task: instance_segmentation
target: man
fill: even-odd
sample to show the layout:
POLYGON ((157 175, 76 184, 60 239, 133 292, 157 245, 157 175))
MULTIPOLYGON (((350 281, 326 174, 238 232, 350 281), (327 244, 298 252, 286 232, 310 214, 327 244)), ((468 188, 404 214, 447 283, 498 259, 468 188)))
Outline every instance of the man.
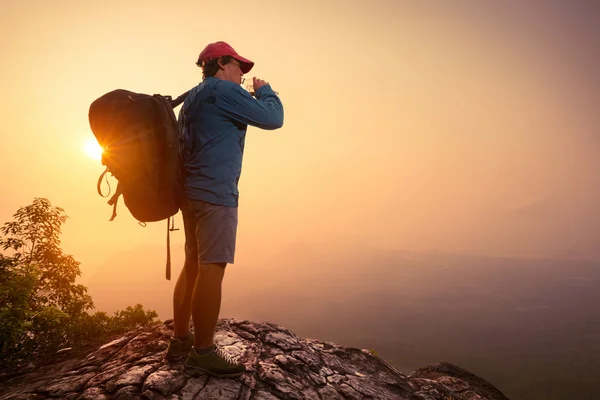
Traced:
POLYGON ((246 131, 248 125, 266 129, 277 129, 283 125, 283 106, 277 95, 264 80, 253 78, 255 97, 241 87, 242 77, 252 69, 254 63, 238 54, 231 46, 224 42, 210 43, 200 54, 196 64, 203 69, 203 81, 190 91, 179 114, 179 122, 181 130, 182 184, 183 198, 181 207, 185 233, 185 264, 174 290, 174 336, 169 345, 166 357, 170 360, 180 359, 187 355, 183 370, 190 375, 207 374, 223 377, 240 376, 245 370, 245 366, 224 353, 213 341, 220 309, 222 283, 227 263, 234 263, 234 259, 238 213, 238 184, 240 176, 246 131), (193 321, 194 335, 189 330, 190 315, 193 321))

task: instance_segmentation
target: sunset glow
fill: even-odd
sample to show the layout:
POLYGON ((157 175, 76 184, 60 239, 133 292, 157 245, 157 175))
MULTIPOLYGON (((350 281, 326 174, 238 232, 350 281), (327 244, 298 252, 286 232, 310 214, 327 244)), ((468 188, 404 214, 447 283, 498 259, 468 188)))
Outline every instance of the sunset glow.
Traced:
POLYGON ((103 151, 103 149, 94 138, 89 138, 85 143, 84 148, 83 148, 85 153, 91 158, 95 159, 96 160, 101 160, 103 151))
MULTIPOLYGON (((276 249, 299 241, 367 244, 418 251, 432 249, 489 255, 540 257, 569 254, 598 258, 600 223, 597 201, 600 195, 597 127, 599 123, 594 24, 585 20, 598 14, 571 9, 568 19, 559 7, 538 15, 531 5, 513 6, 492 2, 466 8, 395 1, 308 2, 302 7, 264 1, 255 1, 256 13, 274 22, 275 27, 247 30, 244 12, 233 16, 232 26, 221 34, 216 23, 197 24, 197 14, 219 13, 219 6, 184 1, 181 6, 189 13, 154 2, 140 15, 141 2, 106 1, 100 5, 67 0, 54 4, 30 0, 2 9, 0 29, 11 39, 4 46, 5 70, 0 79, 7 90, 5 128, 6 136, 0 152, 4 170, 13 170, 4 184, 22 188, 5 192, 1 201, 2 222, 35 196, 45 196, 66 209, 71 219, 64 240, 86 268, 105 255, 106 240, 114 240, 115 252, 152 243, 158 238, 139 234, 135 220, 124 209, 111 225, 104 222, 105 201, 93 190, 82 189, 79 183, 94 180, 103 170, 100 149, 89 126, 89 104, 105 93, 120 88, 148 94, 181 95, 201 81, 201 72, 195 64, 200 50, 210 41, 224 40, 256 63, 251 75, 266 80, 280 93, 285 111, 285 126, 278 132, 263 132, 249 127, 240 188, 239 260, 266 249, 276 249), (168 19, 190 28, 190 32, 148 30, 168 19), (377 59, 385 71, 382 75, 356 63, 359 58, 377 59), (44 35, 19 29, 42 20, 44 35), (27 168, 13 168, 19 161, 32 159, 27 168), (45 60, 43 75, 35 68, 39 59, 45 60), (99 227, 85 235, 80 233, 96 223, 99 227), (58 176, 65 187, 49 184, 58 176), (133 26, 128 19, 132 14, 139 17, 133 26), (307 32, 306 21, 315 25, 307 32)), ((175 235, 173 241, 182 245, 183 235, 175 235)), ((233 2, 231 8, 248 6, 243 2, 233 2)))

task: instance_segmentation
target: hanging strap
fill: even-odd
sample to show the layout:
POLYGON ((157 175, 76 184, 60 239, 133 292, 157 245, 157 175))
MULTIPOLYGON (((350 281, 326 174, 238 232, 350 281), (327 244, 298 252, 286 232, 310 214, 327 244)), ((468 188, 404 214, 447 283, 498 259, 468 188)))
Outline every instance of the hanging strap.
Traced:
POLYGON ((118 199, 122 193, 122 189, 120 183, 119 183, 114 194, 110 199, 108 202, 109 205, 113 205, 113 213, 109 221, 113 221, 114 219, 117 215, 116 211, 117 207, 118 199))
POLYGON ((167 251, 166 272, 166 279, 169 280, 171 279, 171 264, 170 243, 170 222, 171 218, 170 216, 167 220, 167 251))
POLYGON ((105 195, 102 194, 101 186, 102 180, 106 175, 109 170, 108 166, 107 166, 103 173, 100 176, 97 183, 97 190, 99 194, 101 197, 105 197, 109 196, 111 191, 110 184, 108 181, 108 177, 106 177, 106 182, 108 186, 108 193, 105 195))
POLYGON ((170 232, 179 230, 174 227, 175 214, 167 219, 167 250, 166 273, 166 279, 170 281, 171 275, 171 262, 170 241, 170 232))

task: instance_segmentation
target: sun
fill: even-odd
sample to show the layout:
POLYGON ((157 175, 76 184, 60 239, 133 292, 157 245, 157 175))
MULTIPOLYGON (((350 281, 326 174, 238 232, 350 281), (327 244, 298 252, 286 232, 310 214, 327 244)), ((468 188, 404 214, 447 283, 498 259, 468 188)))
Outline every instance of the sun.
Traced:
POLYGON ((103 151, 103 149, 98 143, 95 138, 90 138, 85 142, 84 149, 85 153, 91 158, 98 160, 101 160, 103 151))

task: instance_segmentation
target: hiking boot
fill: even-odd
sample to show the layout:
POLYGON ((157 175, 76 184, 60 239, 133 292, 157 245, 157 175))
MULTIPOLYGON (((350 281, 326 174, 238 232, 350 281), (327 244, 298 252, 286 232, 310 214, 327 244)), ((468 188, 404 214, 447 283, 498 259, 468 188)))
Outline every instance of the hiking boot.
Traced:
POLYGON ((206 374, 218 377, 234 377, 242 375, 246 370, 245 366, 226 353, 219 347, 215 345, 215 349, 206 355, 200 355, 192 348, 184 364, 184 372, 190 375, 197 376, 197 375, 206 374))
POLYGON ((185 341, 182 341, 174 337, 172 337, 169 343, 167 351, 166 358, 169 361, 178 361, 183 359, 188 354, 194 343, 194 335, 191 331, 190 333, 185 341))

